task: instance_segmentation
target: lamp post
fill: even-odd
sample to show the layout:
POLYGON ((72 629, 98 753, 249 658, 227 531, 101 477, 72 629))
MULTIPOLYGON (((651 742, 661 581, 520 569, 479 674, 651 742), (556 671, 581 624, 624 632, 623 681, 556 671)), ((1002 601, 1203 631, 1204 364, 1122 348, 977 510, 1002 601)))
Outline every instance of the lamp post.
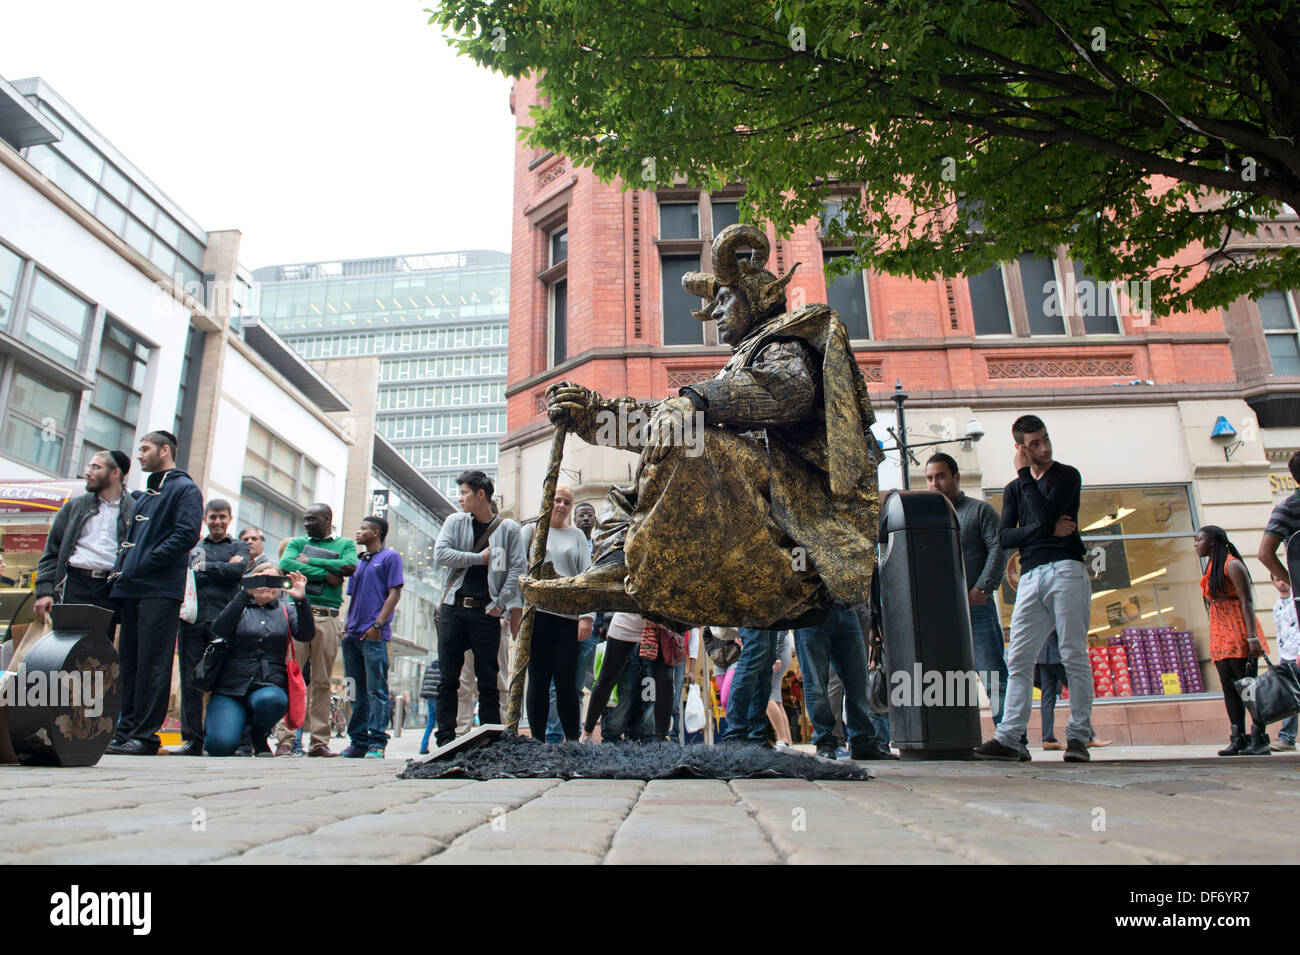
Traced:
POLYGON ((885 452, 900 451, 900 462, 902 489, 910 491, 909 461, 919 466, 920 462, 912 453, 912 449, 962 442, 969 451, 971 442, 977 442, 983 437, 984 432, 978 421, 973 418, 968 422, 966 434, 955 438, 916 442, 908 442, 905 421, 905 402, 909 396, 903 390, 900 380, 896 380, 895 390, 892 398, 896 406, 896 426, 886 429, 896 442, 894 447, 883 448, 885 452))

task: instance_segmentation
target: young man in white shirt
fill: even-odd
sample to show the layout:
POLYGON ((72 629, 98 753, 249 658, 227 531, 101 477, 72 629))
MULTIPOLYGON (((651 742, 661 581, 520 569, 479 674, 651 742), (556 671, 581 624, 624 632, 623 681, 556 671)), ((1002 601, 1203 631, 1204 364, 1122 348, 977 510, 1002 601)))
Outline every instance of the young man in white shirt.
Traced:
MULTIPOLYGON (((1300 628, 1298 624, 1295 604, 1288 581, 1273 573, 1270 578, 1279 595, 1273 609, 1279 656, 1284 665, 1296 666, 1297 655, 1300 650, 1300 628)), ((1295 752, 1297 731, 1300 721, 1294 713, 1282 722, 1277 739, 1269 747, 1274 752, 1295 752)))

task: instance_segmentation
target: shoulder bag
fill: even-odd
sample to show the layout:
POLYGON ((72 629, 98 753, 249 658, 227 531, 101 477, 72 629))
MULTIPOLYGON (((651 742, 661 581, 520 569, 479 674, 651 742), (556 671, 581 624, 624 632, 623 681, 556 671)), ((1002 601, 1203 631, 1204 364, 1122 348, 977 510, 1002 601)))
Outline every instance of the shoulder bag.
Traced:
POLYGON ((1295 665, 1284 661, 1277 667, 1266 655, 1261 658, 1268 664, 1268 669, 1259 677, 1248 676, 1233 683, 1248 711, 1257 723, 1263 726, 1280 721, 1300 711, 1300 678, 1295 665))

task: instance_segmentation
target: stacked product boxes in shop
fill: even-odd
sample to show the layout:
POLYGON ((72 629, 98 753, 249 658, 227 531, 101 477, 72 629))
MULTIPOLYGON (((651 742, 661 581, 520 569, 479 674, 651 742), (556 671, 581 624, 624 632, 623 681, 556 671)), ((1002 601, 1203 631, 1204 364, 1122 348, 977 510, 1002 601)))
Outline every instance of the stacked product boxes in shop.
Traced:
POLYGON ((1125 628, 1119 636, 1109 638, 1110 650, 1120 649, 1126 654, 1133 695, 1164 695, 1164 674, 1177 674, 1179 689, 1184 693, 1202 692, 1204 687, 1194 642, 1190 631, 1179 631, 1172 627, 1152 628, 1125 628))
POLYGON ((1134 694, 1125 648, 1121 646, 1090 647, 1089 654, 1093 676, 1095 697, 1128 697, 1134 694))

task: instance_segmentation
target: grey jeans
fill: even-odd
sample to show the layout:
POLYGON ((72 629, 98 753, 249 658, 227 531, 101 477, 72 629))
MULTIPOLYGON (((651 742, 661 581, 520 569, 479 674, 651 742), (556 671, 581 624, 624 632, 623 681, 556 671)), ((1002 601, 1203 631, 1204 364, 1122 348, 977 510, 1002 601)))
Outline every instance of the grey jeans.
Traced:
POLYGON ((1081 561, 1061 560, 1035 567, 1021 576, 1011 620, 1011 633, 1007 656, 1009 675, 1002 719, 997 728, 996 739, 1005 746, 1017 750, 1026 730, 1033 703, 1033 679, 1035 664, 1044 643, 1054 628, 1058 633, 1062 663, 1068 676, 1070 692, 1070 720, 1066 730, 1067 739, 1088 743, 1093 735, 1090 720, 1093 701, 1093 681, 1087 650, 1087 630, 1090 617, 1091 588, 1085 568, 1081 561))

